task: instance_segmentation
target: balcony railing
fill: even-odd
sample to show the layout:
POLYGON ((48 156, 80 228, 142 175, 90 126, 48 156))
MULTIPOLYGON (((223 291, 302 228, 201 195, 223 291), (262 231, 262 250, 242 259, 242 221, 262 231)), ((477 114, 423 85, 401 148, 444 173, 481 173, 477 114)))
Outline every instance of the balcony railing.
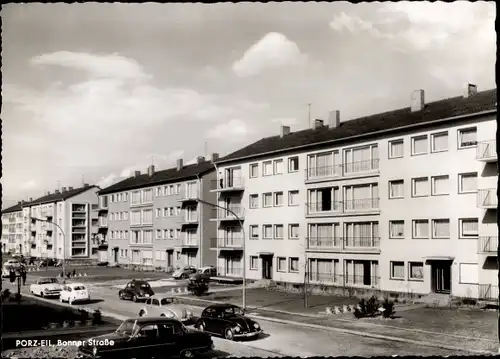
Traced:
POLYGON ((308 248, 311 249, 336 249, 341 248, 341 244, 342 242, 341 238, 327 237, 309 237, 308 240, 308 248))
POLYGON ((324 273, 313 271, 307 273, 307 278, 310 283, 315 284, 315 283, 322 284, 338 285, 341 286, 344 284, 343 281, 343 276, 338 274, 334 274, 329 272, 328 273, 324 273))
POLYGON ((478 243, 479 247, 479 252, 482 253, 497 253, 498 241, 498 237, 496 236, 480 236, 479 239, 478 243))
POLYGON ((374 159, 370 160, 350 162, 342 164, 326 166, 317 166, 306 169, 306 181, 310 181, 347 176, 352 176, 358 173, 377 172, 379 169, 379 159, 374 159))
POLYGON ((196 201, 199 196, 198 193, 198 191, 194 190, 184 190, 180 192, 179 201, 184 202, 188 202, 196 201))
POLYGON ((497 285, 487 284, 479 284, 479 299, 486 300, 494 301, 497 302, 499 297, 499 288, 497 285))
POLYGON ((197 236, 192 237, 188 237, 184 236, 181 240, 181 245, 184 246, 198 246, 199 244, 199 240, 197 236))
POLYGON ((494 162, 497 161, 496 142, 496 140, 489 140, 491 141, 487 141, 479 142, 477 147, 476 150, 476 159, 480 161, 490 162, 494 162))
POLYGON ((108 222, 107 218, 102 218, 102 216, 99 220, 99 227, 108 227, 108 222))
POLYGON ((217 274, 218 276, 233 277, 241 278, 243 273, 242 268, 219 267, 217 267, 217 268, 217 274))
MULTIPOLYGON (((238 220, 238 218, 232 213, 227 210, 218 208, 212 210, 212 219, 223 220, 238 220)), ((241 219, 245 218, 244 217, 245 212, 243 207, 241 206, 230 206, 229 209, 233 212, 241 219)))
POLYGON ((356 173, 365 172, 378 171, 379 167, 379 159, 371 159, 373 160, 368 160, 360 161, 345 163, 343 166, 344 171, 344 175, 347 176, 352 175, 356 173))
POLYGON ((370 237, 347 237, 343 238, 323 237, 312 237, 308 238, 308 249, 313 250, 341 250, 354 251, 371 250, 380 251, 380 237, 368 236, 370 237))
POLYGON ((379 198, 367 198, 365 199, 359 199, 342 201, 326 202, 312 202, 306 203, 306 214, 311 216, 329 214, 333 215, 338 214, 351 214, 371 212, 376 212, 380 210, 379 205, 379 198))
POLYGON ((338 201, 333 201, 335 202, 312 202, 306 203, 306 214, 308 215, 336 213, 341 213, 343 212, 342 203, 338 201))
POLYGON ((379 198, 365 198, 367 199, 362 199, 348 200, 344 201, 344 211, 347 212, 358 212, 375 211, 379 210, 379 198))
POLYGON ((480 208, 488 209, 492 209, 497 208, 498 204, 498 200, 496 190, 497 189, 479 189, 477 192, 477 206, 480 208))
POLYGON ((354 250, 359 249, 373 248, 374 249, 380 249, 380 239, 379 237, 375 237, 371 236, 373 237, 346 237, 343 241, 344 249, 354 250))
POLYGON ((345 277, 345 283, 344 281, 345 286, 352 287, 378 287, 380 282, 380 277, 376 276, 353 275, 348 275, 346 276, 345 277))
POLYGON ((242 177, 230 177, 226 178, 220 178, 216 180, 212 180, 211 183, 211 190, 228 191, 244 190, 244 178, 242 177))
POLYGON ((198 213, 194 211, 190 211, 181 216, 182 220, 181 218, 182 223, 197 223, 199 219, 198 214, 198 213))
POLYGON ((313 167, 306 169, 306 180, 310 180, 319 179, 325 178, 338 177, 342 176, 342 165, 334 165, 332 166, 323 166, 313 167))
POLYGON ((216 249, 216 248, 223 249, 242 249, 243 245, 243 237, 220 237, 218 238, 211 238, 211 248, 216 249))

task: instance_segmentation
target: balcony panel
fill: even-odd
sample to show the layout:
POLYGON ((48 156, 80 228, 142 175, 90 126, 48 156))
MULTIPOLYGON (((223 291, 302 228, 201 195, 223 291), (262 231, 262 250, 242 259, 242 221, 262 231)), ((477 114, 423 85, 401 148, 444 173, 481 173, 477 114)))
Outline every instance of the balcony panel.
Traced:
POLYGON ((243 191, 245 188, 245 182, 243 177, 233 177, 231 178, 220 178, 216 180, 211 180, 211 191, 225 192, 234 191, 243 191))
POLYGON ((212 210, 211 219, 210 217, 211 220, 224 221, 233 221, 244 220, 244 218, 245 212, 243 207, 241 206, 231 206, 227 209, 221 209, 217 208, 212 210))
POLYGON ((495 254, 497 253, 498 243, 498 237, 496 236, 480 236, 478 241, 479 249, 479 253, 486 253, 495 254))
POLYGON ((342 242, 340 238, 328 237, 308 237, 308 251, 337 251, 341 249, 342 242))
POLYGON ((199 245, 199 239, 197 236, 189 237, 183 236, 181 239, 180 246, 184 248, 197 248, 199 245))
POLYGON ((217 238, 211 238, 211 248, 213 249, 228 250, 242 250, 243 248, 243 237, 221 237, 217 238))
POLYGON ((319 181, 325 181, 340 177, 342 176, 342 165, 334 165, 332 166, 323 166, 313 167, 306 169, 306 182, 313 183, 319 181))
POLYGON ((235 267, 226 266, 228 267, 217 267, 217 276, 220 277, 226 277, 241 278, 243 274, 243 272, 242 268, 235 267))
POLYGON ((343 241, 343 250, 351 252, 359 252, 380 253, 380 237, 346 237, 343 241))
POLYGON ((488 284, 479 284, 479 299, 488 301, 492 301, 498 303, 499 291, 499 289, 498 285, 488 284))
POLYGON ((372 288, 378 288, 380 284, 380 277, 376 276, 353 275, 347 275, 346 277, 345 275, 345 280, 344 285, 347 287, 372 288))
POLYGON ((199 196, 198 191, 194 190, 190 191, 183 190, 185 191, 181 191, 180 195, 178 199, 179 202, 196 202, 199 196))
POLYGON ((379 204, 379 198, 365 198, 367 199, 362 199, 348 200, 344 201, 344 213, 355 213, 378 212, 380 211, 379 204))
POLYGON ((343 276, 341 275, 330 273, 331 272, 325 273, 314 271, 312 271, 307 273, 306 277, 309 283, 312 284, 319 284, 335 286, 343 286, 343 276))
POLYGON ((342 205, 340 201, 328 202, 325 201, 321 203, 317 202, 312 202, 306 203, 306 216, 312 217, 331 216, 329 215, 341 214, 343 213, 342 209, 342 205))
POLYGON ((496 140, 489 140, 491 141, 487 141, 479 142, 477 147, 476 150, 476 158, 478 161, 487 162, 497 162, 496 140))
POLYGON ((479 189, 477 192, 477 205, 479 208, 488 209, 496 209, 498 205, 498 200, 497 196, 496 189, 479 189))
POLYGON ((343 176, 349 177, 351 176, 360 175, 368 173, 379 173, 379 158, 370 160, 350 162, 343 164, 343 176))

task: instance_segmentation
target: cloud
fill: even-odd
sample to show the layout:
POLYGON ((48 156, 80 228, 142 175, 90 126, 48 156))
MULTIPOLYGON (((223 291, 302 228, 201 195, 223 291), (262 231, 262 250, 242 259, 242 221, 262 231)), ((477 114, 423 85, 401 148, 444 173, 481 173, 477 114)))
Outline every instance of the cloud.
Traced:
POLYGON ((376 37, 383 38, 392 38, 392 34, 384 34, 377 29, 372 23, 364 20, 354 15, 349 15, 342 11, 339 15, 335 16, 333 20, 330 22, 330 26, 333 30, 342 32, 345 30, 353 34, 363 32, 367 32, 376 37))
POLYGON ((31 190, 37 188, 38 186, 37 182, 34 180, 30 180, 27 182, 23 183, 18 187, 22 190, 31 190))
POLYGON ((98 55, 92 54, 63 51, 45 54, 34 57, 31 61, 31 63, 38 66, 47 65, 55 65, 85 71, 93 77, 106 78, 138 79, 140 80, 151 77, 144 73, 142 66, 133 60, 116 54, 104 54, 98 55))
POLYGON ((300 124, 298 123, 300 122, 296 119, 298 118, 275 118, 270 121, 273 123, 274 123, 285 126, 292 126, 300 124))
POLYGON ((250 132, 245 122, 239 119, 233 119, 229 121, 229 122, 217 125, 208 131, 206 135, 207 138, 216 139, 223 139, 226 141, 232 141, 237 142, 241 140, 247 136, 250 132))
POLYGON ((307 59, 306 55, 302 54, 297 44, 290 40, 284 35, 276 32, 271 32, 266 35, 256 43, 251 46, 244 54, 242 58, 233 64, 233 70, 239 77, 245 77, 255 75, 262 72, 267 69, 275 68, 279 67, 303 64, 307 59))

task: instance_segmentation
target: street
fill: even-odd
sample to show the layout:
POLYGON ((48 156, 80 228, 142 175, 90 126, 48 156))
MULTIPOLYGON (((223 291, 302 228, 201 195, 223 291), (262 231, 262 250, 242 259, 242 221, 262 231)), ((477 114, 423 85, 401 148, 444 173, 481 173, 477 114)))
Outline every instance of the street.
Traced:
MULTIPOLYGON (((259 319, 265 333, 263 337, 252 341, 238 342, 231 342, 221 339, 214 339, 216 350, 236 356, 259 356, 263 357, 280 355, 295 356, 337 356, 341 355, 350 356, 401 355, 452 355, 461 353, 405 343, 371 338, 325 330, 307 328, 302 326, 278 323, 259 319)), ((137 316, 142 304, 118 300, 118 289, 112 287, 96 286, 89 283, 89 289, 94 303, 75 306, 94 310, 98 308, 102 311, 128 317, 137 316)), ((189 307, 195 316, 200 316, 202 308, 197 307, 189 307)), ((27 293, 29 286, 23 287, 23 293, 27 293)))

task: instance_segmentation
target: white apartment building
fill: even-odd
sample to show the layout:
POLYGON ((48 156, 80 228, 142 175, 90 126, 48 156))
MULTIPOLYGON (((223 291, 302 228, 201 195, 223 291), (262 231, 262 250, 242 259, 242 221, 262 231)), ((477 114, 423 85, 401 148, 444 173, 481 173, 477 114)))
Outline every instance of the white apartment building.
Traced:
POLYGON ((24 224, 22 206, 22 202, 18 202, 17 204, 2 211, 2 235, 1 239, 2 245, 2 253, 24 253, 25 245, 23 237, 24 231, 24 224))
MULTIPOLYGON (((246 277, 254 279, 270 279, 283 282, 317 284, 419 294, 439 293, 488 299, 498 294, 496 254, 498 240, 496 182, 498 175, 496 148, 496 89, 477 93, 475 85, 468 85, 465 95, 425 104, 424 90, 413 92, 411 107, 340 123, 339 111, 332 111, 328 123, 316 119, 313 129, 291 133, 290 128, 282 126, 280 135, 263 139, 217 161, 219 204, 223 207, 238 209, 245 233, 245 246, 226 251, 219 248, 219 265, 228 268, 242 268, 242 259, 246 260, 246 277)), ((222 235, 228 237, 232 233, 242 233, 238 221, 218 215, 222 235)), ((230 217, 221 209, 222 216, 230 217)))
POLYGON ((25 235, 27 242, 27 255, 40 258, 69 259, 85 259, 96 258, 98 253, 97 243, 92 242, 93 235, 98 231, 92 218, 92 210, 97 204, 98 199, 97 195, 98 187, 86 184, 81 188, 64 187, 32 201, 23 207, 23 216, 25 235), (44 221, 37 221, 32 218, 42 219, 44 221))
MULTIPOLYGON (((215 237, 215 223, 211 222, 209 216, 211 205, 198 203, 198 198, 214 205, 215 195, 210 192, 211 181, 215 180, 215 169, 212 162, 206 161, 204 157, 199 157, 196 164, 184 166, 182 158, 178 160, 176 167, 156 172, 154 166, 149 167, 147 173, 142 174, 138 171, 131 177, 99 191, 99 221, 99 240, 107 245, 108 255, 106 260, 113 264, 126 265, 135 265, 154 268, 173 268, 187 265, 202 266, 215 264, 215 253, 210 246, 211 238, 215 237)), ((218 154, 213 154, 211 158, 217 158, 218 154)))

